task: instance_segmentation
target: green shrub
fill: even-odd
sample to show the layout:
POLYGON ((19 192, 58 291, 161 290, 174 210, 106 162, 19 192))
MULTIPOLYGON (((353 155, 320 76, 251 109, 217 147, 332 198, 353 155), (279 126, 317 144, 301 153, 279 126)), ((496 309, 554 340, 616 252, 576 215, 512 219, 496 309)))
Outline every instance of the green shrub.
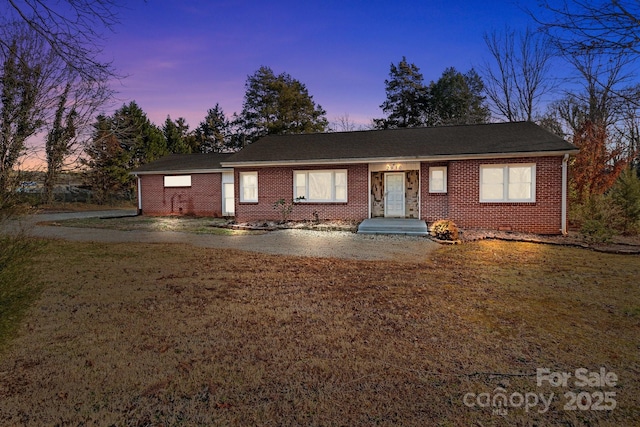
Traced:
POLYGON ((612 199, 611 195, 592 195, 582 203, 574 207, 572 215, 572 221, 580 227, 580 232, 584 234, 594 241, 603 242, 610 240, 612 236, 619 234, 623 228, 624 218, 624 214, 622 210, 612 199))
POLYGON ((628 169, 622 172, 609 193, 613 202, 621 209, 623 215, 621 223, 622 231, 627 234, 633 234, 640 231, 640 180, 634 170, 628 169))
POLYGON ((433 223, 431 229, 431 235, 441 240, 446 240, 453 241, 458 240, 459 236, 459 232, 458 228, 454 222, 450 220, 438 220, 433 223))

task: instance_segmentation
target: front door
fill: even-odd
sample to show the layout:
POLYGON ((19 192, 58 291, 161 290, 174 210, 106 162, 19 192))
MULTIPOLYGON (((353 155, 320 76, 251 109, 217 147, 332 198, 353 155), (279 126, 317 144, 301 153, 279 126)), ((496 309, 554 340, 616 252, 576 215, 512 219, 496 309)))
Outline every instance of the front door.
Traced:
POLYGON ((403 171, 399 173, 385 173, 385 181, 384 185, 385 193, 385 201, 384 205, 385 209, 385 217, 405 217, 405 175, 403 171))

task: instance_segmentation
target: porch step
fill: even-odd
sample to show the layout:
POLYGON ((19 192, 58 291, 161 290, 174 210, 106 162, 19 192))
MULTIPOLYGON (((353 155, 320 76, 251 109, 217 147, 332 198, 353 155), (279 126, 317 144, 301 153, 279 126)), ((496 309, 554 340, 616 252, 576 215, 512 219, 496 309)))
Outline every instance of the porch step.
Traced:
POLYGON ((392 218, 373 218, 364 220, 359 226, 357 233, 362 234, 399 234, 406 235, 425 236, 429 234, 429 232, 425 221, 416 219, 392 218))

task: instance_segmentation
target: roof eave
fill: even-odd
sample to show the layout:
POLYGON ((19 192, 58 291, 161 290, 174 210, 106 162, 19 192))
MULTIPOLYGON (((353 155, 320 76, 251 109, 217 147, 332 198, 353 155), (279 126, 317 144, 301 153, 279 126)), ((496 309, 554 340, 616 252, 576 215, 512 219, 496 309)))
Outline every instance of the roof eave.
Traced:
POLYGON ((232 168, 226 167, 221 168, 207 169, 191 169, 169 170, 145 171, 133 171, 129 174, 136 175, 165 175, 188 174, 200 174, 213 173, 232 172, 232 168))
POLYGON ((525 152, 495 153, 468 154, 454 155, 418 156, 375 157, 367 158, 318 159, 292 160, 264 161, 251 161, 221 162, 222 167, 261 167, 284 166, 309 165, 353 164, 412 161, 430 162, 460 160, 470 160, 504 158, 540 157, 553 156, 561 156, 567 154, 574 154, 578 152, 578 149, 568 149, 564 150, 525 152))

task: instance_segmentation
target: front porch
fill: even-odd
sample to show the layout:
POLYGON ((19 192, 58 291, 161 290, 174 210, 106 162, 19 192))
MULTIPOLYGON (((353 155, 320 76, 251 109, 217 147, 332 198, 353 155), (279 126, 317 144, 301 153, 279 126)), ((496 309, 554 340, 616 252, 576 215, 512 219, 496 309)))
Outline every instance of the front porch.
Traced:
POLYGON ((424 220, 400 218, 371 218, 363 221, 359 225, 357 233, 360 234, 396 234, 403 235, 426 236, 430 233, 424 220))

